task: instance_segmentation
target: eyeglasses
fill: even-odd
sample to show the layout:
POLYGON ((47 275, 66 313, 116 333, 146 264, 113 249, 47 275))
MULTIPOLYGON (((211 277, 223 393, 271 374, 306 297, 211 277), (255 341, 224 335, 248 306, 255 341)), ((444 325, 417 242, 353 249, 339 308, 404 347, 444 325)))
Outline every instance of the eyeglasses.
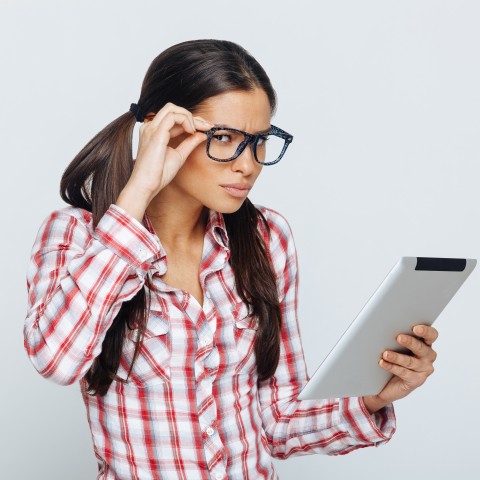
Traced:
POLYGON ((211 159, 220 162, 228 162, 237 158, 249 144, 251 144, 255 160, 262 165, 272 165, 279 162, 293 139, 292 135, 271 124, 269 131, 263 133, 251 134, 237 129, 222 127, 214 127, 207 131, 197 129, 197 131, 205 133, 208 137, 206 146, 207 154, 211 159))

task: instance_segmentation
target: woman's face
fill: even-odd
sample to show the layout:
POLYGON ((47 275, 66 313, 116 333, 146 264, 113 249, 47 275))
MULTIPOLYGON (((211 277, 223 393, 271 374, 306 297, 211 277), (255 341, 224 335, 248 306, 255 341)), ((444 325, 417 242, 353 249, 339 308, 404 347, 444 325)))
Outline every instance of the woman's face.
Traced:
MULTIPOLYGON (((227 186, 230 185, 251 189, 261 171, 262 167, 254 158, 250 143, 235 160, 223 163, 215 161, 207 156, 206 141, 194 149, 170 184, 165 188, 179 193, 182 200, 191 201, 195 204, 204 206, 223 213, 232 213, 240 208, 249 191, 227 186)), ((192 112, 196 116, 201 116, 213 124, 241 130, 250 133, 264 132, 270 128, 271 112, 271 107, 267 96, 263 89, 257 88, 251 91, 243 91, 239 90, 226 92, 207 99, 192 112)), ((174 147, 180 143, 188 134, 183 134, 171 140, 170 145, 174 147)))

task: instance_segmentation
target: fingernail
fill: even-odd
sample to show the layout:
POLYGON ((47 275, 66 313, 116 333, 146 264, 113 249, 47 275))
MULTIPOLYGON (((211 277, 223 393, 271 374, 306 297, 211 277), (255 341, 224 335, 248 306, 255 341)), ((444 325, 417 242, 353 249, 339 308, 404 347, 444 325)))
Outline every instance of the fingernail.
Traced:
POLYGON ((424 328, 420 326, 415 326, 413 332, 419 335, 420 335, 424 333, 424 328))

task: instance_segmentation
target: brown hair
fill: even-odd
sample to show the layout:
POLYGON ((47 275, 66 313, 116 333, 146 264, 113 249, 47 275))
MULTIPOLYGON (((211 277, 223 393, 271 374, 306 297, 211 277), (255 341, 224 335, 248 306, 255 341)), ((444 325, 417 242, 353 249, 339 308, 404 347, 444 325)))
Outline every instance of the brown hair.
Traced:
MULTIPOLYGON (((138 104, 144 112, 158 112, 166 103, 171 102, 194 112, 196 107, 205 99, 230 90, 252 90, 257 87, 262 88, 268 96, 273 116, 276 108, 276 94, 264 69, 244 48, 230 41, 206 39, 182 42, 165 50, 154 59, 145 75, 138 104)), ((264 380, 273 375, 278 364, 280 347, 281 313, 277 294, 276 277, 259 224, 262 221, 268 233, 269 229, 265 218, 247 197, 238 211, 224 216, 230 243, 230 263, 235 274, 236 287, 242 300, 251 307, 259 322, 254 347, 259 380, 264 380)), ((133 168, 132 147, 133 128, 136 122, 135 116, 130 111, 118 117, 90 140, 67 167, 61 178, 60 193, 63 200, 72 206, 92 211, 94 229, 111 204, 115 202, 129 179, 133 168)), ((129 374, 140 348, 149 312, 150 299, 144 286, 132 299, 124 303, 106 334, 100 355, 95 359, 86 376, 88 391, 93 395, 105 395, 113 380, 126 381, 117 376, 126 329, 138 325, 139 333, 129 374)))

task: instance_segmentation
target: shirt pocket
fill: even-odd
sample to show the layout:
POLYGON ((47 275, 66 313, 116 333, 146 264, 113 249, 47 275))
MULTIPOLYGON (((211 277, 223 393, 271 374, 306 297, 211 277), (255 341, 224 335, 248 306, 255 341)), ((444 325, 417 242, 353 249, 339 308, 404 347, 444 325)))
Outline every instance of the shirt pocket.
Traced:
POLYGON ((236 351, 237 355, 235 369, 235 374, 253 374, 256 370, 256 358, 254 352, 254 345, 258 328, 258 318, 250 312, 248 306, 243 302, 237 302, 234 312, 234 338, 236 351))
MULTIPOLYGON (((170 378, 171 341, 170 322, 156 311, 150 311, 144 337, 129 378, 128 383, 139 388, 148 388, 159 384, 168 383, 170 378)), ((127 332, 125 356, 129 367, 133 358, 135 347, 135 340, 138 333, 138 328, 127 332)))

